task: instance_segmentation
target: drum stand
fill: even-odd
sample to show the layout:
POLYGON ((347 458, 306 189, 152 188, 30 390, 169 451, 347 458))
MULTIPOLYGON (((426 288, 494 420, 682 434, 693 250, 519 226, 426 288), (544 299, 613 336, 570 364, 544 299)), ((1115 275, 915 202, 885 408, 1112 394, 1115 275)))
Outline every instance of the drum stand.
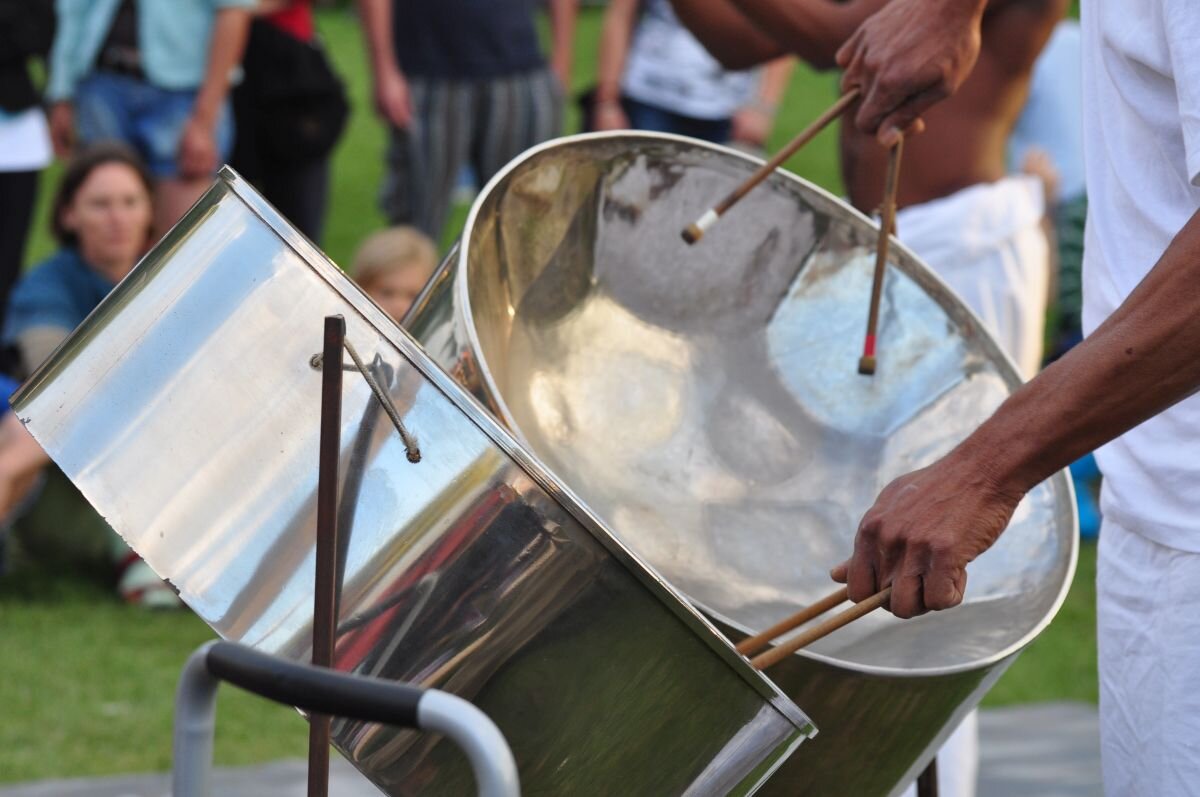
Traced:
MULTIPOLYGON (((322 378, 317 499, 316 549, 312 665, 329 668, 333 666, 336 619, 338 614, 338 528, 337 517, 342 385, 342 351, 345 344, 345 320, 340 316, 327 316, 324 320, 323 352, 321 366, 322 378)), ((308 759, 308 797, 326 797, 328 790, 331 719, 328 715, 311 714, 308 759)))
MULTIPOLYGON (((341 577, 340 547, 338 522, 341 412, 343 369, 359 372, 392 422, 404 443, 409 462, 419 462, 421 455, 415 440, 405 427, 394 405, 347 340, 345 321, 341 315, 325 316, 322 354, 309 363, 315 368, 319 367, 322 375, 317 502, 316 547, 312 665, 331 669, 333 665, 341 577), (342 351, 349 352, 353 366, 343 366, 342 351)), ((310 717, 308 765, 308 797, 327 797, 331 735, 331 717, 314 713, 310 717)))

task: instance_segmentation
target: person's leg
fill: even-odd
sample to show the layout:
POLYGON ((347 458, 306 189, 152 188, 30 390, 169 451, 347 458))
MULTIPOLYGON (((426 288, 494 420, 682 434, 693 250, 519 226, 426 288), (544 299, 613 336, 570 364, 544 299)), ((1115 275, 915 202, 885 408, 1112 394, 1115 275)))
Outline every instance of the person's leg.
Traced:
POLYGON ((410 139, 412 156, 423 168, 413 171, 421 176, 421 186, 414 186, 412 193, 418 200, 413 210, 417 226, 436 242, 440 240, 450 208, 452 195, 463 167, 467 162, 473 121, 473 98, 477 90, 472 82, 428 81, 419 106, 414 103, 414 131, 410 139))
POLYGON ((133 93, 134 82, 128 78, 98 73, 85 78, 78 86, 73 102, 77 138, 79 144, 84 146, 101 141, 114 140, 122 142, 134 149, 144 158, 146 154, 139 146, 134 127, 134 105, 136 98, 133 93))
POLYGON ((1101 760, 1105 793, 1111 797, 1182 797, 1195 794, 1200 778, 1200 640, 1200 555, 1165 547, 1121 525, 1106 514, 1100 534, 1096 580, 1100 703, 1101 760))
POLYGON ((301 164, 287 165, 264 162, 258 181, 264 195, 285 217, 311 240, 319 245, 323 234, 327 203, 329 172, 329 158, 322 158, 301 164))
POLYGON ((562 131, 563 103, 562 92, 554 75, 546 69, 489 81, 480 85, 478 111, 475 119, 471 158, 481 184, 485 183, 515 157, 531 147, 560 135, 562 131))
POLYGON ((39 171, 21 171, 17 172, 0 172, 0 208, 5 208, 0 214, 0 329, 3 329, 4 319, 10 292, 22 269, 25 249, 37 191, 39 171))
MULTIPOLYGON (((195 91, 167 91, 143 84, 138 87, 139 94, 138 111, 134 124, 139 147, 144 153, 148 167, 156 179, 155 236, 160 237, 173 226, 212 184, 215 175, 184 176, 179 173, 178 162, 181 137, 192 112, 195 96, 195 91)), ((228 160, 232 148, 233 134, 232 114, 227 100, 219 116, 214 134, 218 167, 228 160)))
POLYGON ((384 175, 378 198, 380 210, 390 226, 407 225, 415 225, 414 210, 414 198, 410 195, 414 166, 412 159, 413 148, 409 130, 389 126, 388 137, 388 146, 385 154, 384 175))
POLYGON ((471 108, 471 84, 413 78, 408 82, 414 117, 409 127, 403 130, 393 128, 388 155, 388 171, 381 197, 381 207, 390 224, 412 224, 437 241, 444 223, 454 185, 465 161, 469 140, 471 108))

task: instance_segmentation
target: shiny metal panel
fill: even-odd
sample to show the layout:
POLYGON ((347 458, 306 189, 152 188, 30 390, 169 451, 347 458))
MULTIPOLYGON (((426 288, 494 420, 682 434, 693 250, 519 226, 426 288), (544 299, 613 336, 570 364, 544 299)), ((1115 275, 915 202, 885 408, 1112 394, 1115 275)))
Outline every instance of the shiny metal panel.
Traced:
MULTIPOLYGON (((468 699, 492 717, 513 748, 526 794, 750 794, 813 730, 806 717, 673 591, 619 543, 339 271, 229 170, 220 181, 23 388, 13 405, 22 420, 93 505, 220 636, 304 662, 311 655, 320 375, 312 360, 321 351, 324 316, 342 314, 348 339, 387 392, 421 449, 420 462, 409 462, 397 433, 359 374, 347 372, 342 391, 340 526, 343 546, 336 668, 439 688, 468 699)), ((334 721, 334 743, 387 794, 469 794, 471 771, 456 749, 439 739, 356 722, 334 721)))
MULTIPOLYGON (((870 378, 856 373, 868 308, 877 227, 858 212, 802 179, 780 171, 744 199, 694 247, 684 245, 678 231, 754 170, 760 162, 724 148, 658 134, 618 133, 563 138, 526 153, 495 178, 475 202, 461 243, 405 323, 441 365, 458 377, 632 548, 736 638, 771 624, 832 590, 827 570, 849 554, 858 520, 890 479, 933 461, 965 437, 1020 383, 1016 370, 962 302, 904 246, 893 244, 881 305, 878 373, 870 378)), ((1077 543, 1071 483, 1061 473, 1030 492, 1000 542, 971 566, 964 606, 903 623, 880 611, 830 636, 768 673, 809 712, 823 732, 781 768, 772 793, 885 795, 922 767, 955 718, 962 715, 1057 611, 1074 571, 1077 543)))

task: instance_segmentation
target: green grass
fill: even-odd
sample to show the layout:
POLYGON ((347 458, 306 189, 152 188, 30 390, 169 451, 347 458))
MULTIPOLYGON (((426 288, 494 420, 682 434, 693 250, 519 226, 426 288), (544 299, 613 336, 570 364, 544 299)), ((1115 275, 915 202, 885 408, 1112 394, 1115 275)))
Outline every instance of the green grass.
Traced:
MULTIPOLYGON (((0 782, 168 769, 174 681, 189 652, 213 634, 189 613, 151 614, 117 604, 108 585, 64 573, 51 573, 32 567, 0 581, 0 782)), ((365 61, 355 20, 342 10, 322 13, 319 24, 339 69, 346 79, 356 108, 335 158, 331 211, 325 248, 336 262, 347 264, 359 241, 383 223, 375 202, 381 171, 385 134, 370 109, 365 61)), ((1060 699, 1096 700, 1094 620, 1094 546, 1084 548, 1075 587, 1058 619, 1005 676, 985 702, 990 705, 1060 699)), ((305 754, 306 726, 294 713, 227 688, 219 701, 216 758, 218 765, 246 764, 305 754)), ((777 148, 834 99, 835 78, 799 69, 783 105, 770 148, 777 148)), ((789 162, 789 168, 832 191, 839 192, 835 134, 829 130, 789 162)), ((584 11, 579 28, 573 94, 582 90, 592 81, 600 16, 594 9, 584 11)), ((37 224, 27 260, 32 263, 51 252, 45 209, 59 170, 51 168, 44 177, 37 224)), ((465 218, 466 207, 458 207, 443 238, 443 246, 454 240, 465 218)))

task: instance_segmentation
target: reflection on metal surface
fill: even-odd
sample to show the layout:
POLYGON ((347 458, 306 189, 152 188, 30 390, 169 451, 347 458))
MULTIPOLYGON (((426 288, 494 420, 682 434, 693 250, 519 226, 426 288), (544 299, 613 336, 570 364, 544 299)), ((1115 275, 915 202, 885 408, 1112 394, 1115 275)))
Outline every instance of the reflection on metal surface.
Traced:
MULTIPOLYGON (((695 247, 680 242, 678 230, 751 172, 758 162, 728 150, 669 135, 615 133, 559 139, 525 154, 494 179, 478 198, 459 246, 404 324, 448 372, 473 374, 465 384, 633 549, 737 638, 770 625, 829 592, 828 569, 848 555, 859 518, 890 479, 935 460, 980 423, 1019 383, 1014 369, 960 301, 904 247, 893 245, 881 299, 879 369, 873 378, 856 373, 871 286, 877 227, 844 204, 798 178, 780 172, 750 194, 695 247)), ((964 607, 903 623, 880 611, 830 636, 768 672, 811 715, 823 732, 788 761, 768 788, 779 793, 886 795, 917 775, 954 719, 966 712, 1053 615, 1065 595, 1077 554, 1070 481, 1059 474, 1028 494, 999 544, 973 564, 964 607)))
MULTIPOLYGON (((271 653, 308 661, 311 645, 320 374, 310 361, 321 348, 323 316, 342 314, 351 343, 422 448, 414 463, 364 379, 347 377, 342 390, 341 586, 335 667, 442 689, 469 699, 493 718, 514 749, 524 789, 531 794, 750 794, 812 729, 805 716, 672 591, 633 557, 335 268, 232 173, 228 173, 95 312, 14 400, 21 419, 99 511, 220 635, 271 653)), ((375 783, 393 795, 469 793, 470 774, 463 758, 443 741, 378 726, 342 721, 334 725, 334 742, 375 783)))

